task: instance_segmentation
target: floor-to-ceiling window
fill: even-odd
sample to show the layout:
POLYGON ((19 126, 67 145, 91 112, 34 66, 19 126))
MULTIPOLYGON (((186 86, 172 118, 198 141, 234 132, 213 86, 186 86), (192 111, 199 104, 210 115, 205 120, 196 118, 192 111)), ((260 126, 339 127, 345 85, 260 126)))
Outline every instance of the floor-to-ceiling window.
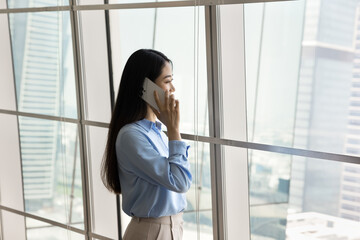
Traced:
POLYGON ((360 239, 360 67, 360 0, 242 1, 173 1, 67 0, 7 0, 0 3, 0 239, 120 239, 130 218, 121 211, 121 197, 108 192, 101 182, 100 167, 105 147, 107 131, 123 68, 130 54, 141 48, 151 48, 164 52, 173 62, 175 93, 181 102, 181 137, 191 146, 189 154, 194 183, 187 194, 188 206, 184 213, 184 239, 360 239))

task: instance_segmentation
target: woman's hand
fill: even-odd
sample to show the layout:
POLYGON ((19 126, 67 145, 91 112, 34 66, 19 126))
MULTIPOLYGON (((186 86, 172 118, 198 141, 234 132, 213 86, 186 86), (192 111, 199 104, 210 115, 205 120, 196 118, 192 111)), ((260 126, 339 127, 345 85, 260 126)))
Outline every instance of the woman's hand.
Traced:
POLYGON ((154 94, 155 100, 160 110, 160 113, 155 110, 156 111, 154 111, 157 116, 159 120, 165 124, 167 128, 168 136, 169 140, 181 140, 180 132, 179 130, 180 114, 179 105, 179 101, 175 99, 174 94, 170 95, 168 89, 165 93, 165 101, 163 105, 160 101, 159 97, 156 91, 154 91, 154 94))

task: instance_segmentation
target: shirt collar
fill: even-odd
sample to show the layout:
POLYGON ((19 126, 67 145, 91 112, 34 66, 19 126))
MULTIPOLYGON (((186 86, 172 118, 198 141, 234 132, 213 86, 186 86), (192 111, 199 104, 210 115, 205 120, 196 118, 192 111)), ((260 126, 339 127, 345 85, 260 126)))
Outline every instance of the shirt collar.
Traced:
POLYGON ((158 121, 155 122, 155 123, 145 118, 139 121, 138 122, 139 125, 143 127, 143 128, 149 132, 152 129, 150 128, 156 127, 160 132, 161 130, 162 124, 158 121))

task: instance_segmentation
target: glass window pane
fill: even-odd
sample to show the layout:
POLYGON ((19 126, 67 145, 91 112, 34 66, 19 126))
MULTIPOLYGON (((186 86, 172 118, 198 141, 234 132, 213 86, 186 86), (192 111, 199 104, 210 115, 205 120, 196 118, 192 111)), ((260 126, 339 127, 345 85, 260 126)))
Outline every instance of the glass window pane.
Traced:
POLYGON ((208 117, 207 80, 206 55, 205 24, 204 7, 189 7, 187 8, 161 8, 157 10, 154 41, 155 48, 165 53, 172 60, 174 65, 173 72, 174 76, 175 94, 180 101, 181 111, 181 124, 180 126, 181 132, 200 135, 209 135, 208 117))
POLYGON ((359 124, 358 117, 359 103, 357 82, 359 82, 357 37, 359 21, 356 15, 358 11, 358 1, 353 0, 344 5, 342 1, 330 1, 322 4, 318 1, 310 1, 305 6, 305 1, 253 4, 245 4, 245 35, 246 71, 248 121, 248 137, 249 141, 343 154, 360 155, 360 146, 357 140, 359 124), (262 16, 261 19, 254 16, 262 16))
POLYGON ((78 6, 79 5, 93 5, 104 4, 104 0, 76 0, 78 6))
POLYGON ((123 2, 120 0, 109 0, 109 3, 113 4, 128 3, 135 3, 150 2, 157 2, 154 0, 127 0, 124 2, 123 2))
POLYGON ((80 15, 82 47, 81 46, 82 53, 84 84, 85 118, 89 120, 104 122, 109 122, 111 113, 110 99, 108 58, 105 25, 105 18, 104 11, 81 11, 80 15))
POLYGON ((289 190, 291 171, 291 155, 280 154, 276 153, 253 150, 248 150, 249 168, 249 189, 250 211, 250 221, 252 239, 261 239, 261 237, 268 237, 271 239, 285 239, 285 234, 286 220, 289 198, 289 190))
POLYGON ((12 115, 0 114, 0 157, 0 204, 7 207, 13 208, 17 210, 24 211, 23 191, 22 180, 21 165, 19 143, 19 136, 18 131, 17 116, 12 115))
MULTIPOLYGON (((160 1, 152 0, 128 0, 124 1, 118 0, 109 0, 109 3, 117 4, 126 3, 139 3, 154 2, 158 2, 173 1, 181 1, 179 0, 158 0, 160 1)), ((194 3, 193 5, 195 5, 194 3)))
POLYGON ((250 204, 255 205, 273 203, 283 203, 288 201, 288 194, 287 190, 289 186, 290 173, 291 163, 291 155, 280 155, 275 153, 260 151, 249 150, 248 157, 250 161, 249 169, 250 173, 250 204))
MULTIPOLYGON (((196 239, 207 240, 211 240, 213 239, 212 228, 212 223, 211 221, 206 224, 202 224, 198 227, 200 227, 200 232, 197 231, 197 227, 196 222, 198 217, 196 212, 190 212, 192 211, 188 212, 185 212, 183 216, 184 222, 184 226, 183 224, 184 230, 183 235, 183 239, 196 239)), ((208 220, 204 220, 203 216, 212 216, 212 211, 202 211, 200 217, 200 221, 204 222, 208 220)))
POLYGON ((130 10, 115 10, 109 11, 110 17, 112 58, 114 82, 115 95, 117 95, 118 90, 122 73, 127 60, 132 53, 141 48, 152 48, 153 44, 154 21, 155 9, 132 9, 130 10))
POLYGON ((187 200, 187 208, 185 209, 183 217, 184 221, 184 239, 197 239, 198 234, 204 236, 199 239, 213 239, 212 224, 212 205, 211 186, 210 153, 210 147, 208 143, 190 141, 186 140, 186 142, 190 145, 189 154, 190 169, 193 178, 191 187, 186 194, 187 200))
POLYGON ((73 58, 72 41, 70 30, 70 21, 69 12, 34 12, 32 13, 21 13, 9 14, 12 44, 15 77, 18 106, 19 111, 49 115, 76 118, 77 116, 73 58))
POLYGON ((248 123, 248 137, 249 141, 288 146, 292 146, 292 140, 295 117, 295 107, 297 86, 301 48, 302 29, 304 1, 296 1, 298 2, 248 4, 244 5, 245 25, 246 76, 247 91, 248 123), (260 19, 255 17, 255 15, 263 17, 260 19))
POLYGON ((3 228, 3 239, 5 240, 9 239, 10 240, 48 240, 85 240, 85 236, 81 234, 62 228, 50 225, 44 222, 38 221, 31 218, 26 218, 20 215, 15 214, 4 210, 0 210, 0 222, 3 228))
POLYGON ((359 176, 360 166, 356 164, 352 164, 273 153, 267 153, 253 150, 254 156, 269 155, 265 158, 257 160, 257 172, 251 171, 251 184, 250 207, 252 239, 260 239, 266 237, 273 239, 285 239, 296 239, 325 238, 329 235, 351 239, 360 236, 360 231, 355 231, 360 225, 360 216, 358 207, 360 188, 360 180, 359 176), (276 198, 263 202, 257 200, 277 195, 284 199, 281 203, 276 198), (290 168, 279 165, 292 163, 291 171, 285 171, 290 168))
POLYGON ((124 66, 130 55, 135 51, 141 48, 153 48, 162 52, 166 55, 173 61, 174 85, 176 89, 175 94, 180 101, 181 111, 181 123, 180 128, 181 132, 186 133, 204 135, 209 135, 208 118, 207 82, 206 59, 205 30, 205 20, 203 7, 196 8, 192 7, 181 7, 177 8, 142 9, 120 10, 110 10, 112 49, 113 53, 114 85, 117 91, 124 66))
POLYGON ((0 109, 16 110, 16 108, 14 82, 11 51, 10 38, 8 19, 7 14, 0 14, 0 62, 1 81, 0 82, 0 109))
POLYGON ((93 232, 113 239, 118 239, 117 222, 117 218, 116 197, 106 189, 100 177, 101 164, 105 148, 106 140, 108 129, 99 127, 87 126, 88 155, 89 163, 90 188, 91 196, 91 204, 92 208, 91 213, 93 232))
MULTIPOLYGON (((250 171, 250 219, 251 239, 326 239, 330 235, 339 238, 355 239, 360 236, 360 231, 356 230, 360 225, 360 212, 358 204, 360 199, 360 165, 312 158, 308 158, 255 150, 251 150, 253 162, 251 169, 256 171, 250 171)), ((233 193, 239 192, 240 185, 227 184, 231 177, 231 171, 226 163, 225 181, 226 185, 226 202, 247 205, 246 201, 241 203, 242 196, 233 193)), ((242 162, 241 153, 244 149, 224 146, 225 162, 232 162, 231 169, 242 162), (233 159, 234 155, 239 157, 233 159)), ((234 214, 235 209, 227 207, 227 214, 234 214)), ((229 226, 233 222, 227 222, 229 226)))
MULTIPOLYGON (((277 240, 294 239, 292 238, 287 238, 285 229, 286 227, 286 219, 288 206, 287 202, 283 204, 274 204, 258 205, 250 206, 250 215, 251 237, 252 240, 265 239, 270 240, 277 240)), ((311 239, 306 237, 302 239, 311 239)))
POLYGON ((355 239, 360 237, 360 209, 359 205, 360 199, 360 165, 311 158, 297 157, 294 156, 292 162, 292 174, 290 188, 290 198, 288 212, 286 233, 291 239, 302 238, 306 235, 308 238, 315 236, 319 238, 324 238, 330 234, 337 238, 355 239))
POLYGON ((7 0, 8 6, 8 8, 21 8, 40 7, 45 7, 58 6, 62 6, 69 5, 69 0, 55 0, 57 1, 51 0, 7 0))
POLYGON ((201 213, 204 218, 204 219, 199 221, 203 223, 200 226, 200 238, 198 239, 205 240, 212 240, 214 239, 213 232, 212 213, 213 215, 212 211, 202 211, 201 213))
POLYGON ((83 212, 82 182, 81 175, 78 129, 76 124, 68 123, 25 117, 19 117, 20 135, 22 165, 25 205, 25 211, 46 218, 66 224, 73 225, 79 228, 83 228, 84 219, 83 212))
POLYGON ((49 240, 47 239, 56 240, 85 240, 85 236, 81 234, 62 228, 50 225, 46 223, 29 218, 26 218, 27 240, 49 240))

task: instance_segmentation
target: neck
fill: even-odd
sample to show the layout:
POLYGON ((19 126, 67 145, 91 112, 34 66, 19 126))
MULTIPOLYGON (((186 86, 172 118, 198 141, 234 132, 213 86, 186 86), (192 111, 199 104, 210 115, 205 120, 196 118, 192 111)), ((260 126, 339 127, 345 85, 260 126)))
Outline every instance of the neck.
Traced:
POLYGON ((147 113, 145 118, 150 121, 155 122, 156 122, 156 118, 157 119, 155 114, 152 109, 148 104, 147 107, 147 113))

